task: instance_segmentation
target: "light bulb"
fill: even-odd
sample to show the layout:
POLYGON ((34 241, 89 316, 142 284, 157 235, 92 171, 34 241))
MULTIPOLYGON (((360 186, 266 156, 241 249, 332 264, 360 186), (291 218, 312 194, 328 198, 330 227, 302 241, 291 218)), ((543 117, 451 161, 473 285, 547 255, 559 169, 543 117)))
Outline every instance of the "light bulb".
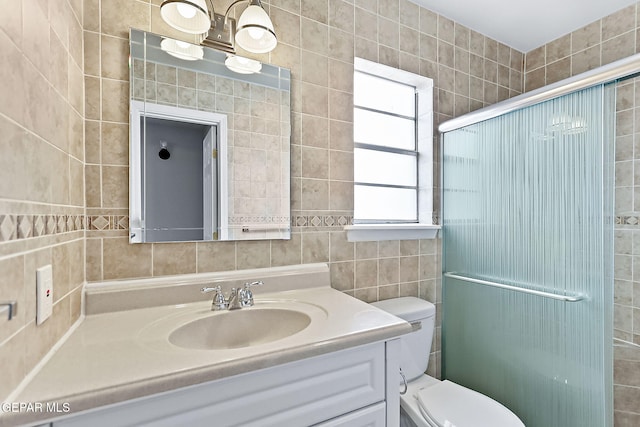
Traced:
POLYGON ((195 17, 197 11, 196 10, 193 6, 187 4, 181 3, 179 3, 176 5, 178 13, 182 16, 187 19, 191 19, 195 17))
POLYGON ((248 32, 250 37, 255 40, 258 40, 262 38, 265 31, 259 28, 248 28, 248 32))
POLYGON ((189 43, 182 41, 176 40, 176 43, 178 47, 185 49, 189 48, 191 45, 189 43))

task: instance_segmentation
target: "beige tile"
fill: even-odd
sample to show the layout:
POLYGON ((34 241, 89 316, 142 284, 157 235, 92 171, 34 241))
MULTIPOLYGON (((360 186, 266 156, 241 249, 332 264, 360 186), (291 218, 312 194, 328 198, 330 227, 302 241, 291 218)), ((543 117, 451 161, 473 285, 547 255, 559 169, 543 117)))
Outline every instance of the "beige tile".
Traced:
POLYGON ((52 31, 50 35, 50 42, 48 60, 49 58, 49 80, 55 89, 65 97, 67 96, 68 74, 68 62, 69 64, 68 52, 56 34, 52 31))
POLYGON ((84 31, 84 72, 89 75, 96 76, 100 76, 100 60, 101 56, 100 47, 101 39, 100 34, 88 31, 84 31))
POLYGON ((237 268, 240 269, 257 268, 270 267, 270 241, 236 241, 237 257, 237 268))
POLYGON ((378 284, 378 259, 372 259, 370 260, 357 260, 355 263, 355 288, 367 288, 376 287, 378 284))
MULTIPOLYGON (((15 300, 18 304, 18 308, 26 307, 25 303, 26 299, 25 291, 26 285, 24 274, 25 266, 24 268, 25 261, 23 256, 16 256, 0 261, 0 295, 9 300, 15 300)), ((6 322, 2 329, 0 329, 0 343, 8 338, 26 324, 26 310, 19 309, 15 318, 10 322, 6 322)))
POLYGON ((103 264, 102 262, 103 258, 102 253, 102 239, 92 239, 90 238, 86 240, 86 281, 91 282, 99 281, 103 280, 102 268, 103 264))
POLYGON ((292 233, 290 240, 271 240, 271 265, 274 266, 293 265, 302 263, 302 238, 300 233, 292 233))
POLYGON ((84 81, 85 102, 84 107, 85 118, 95 120, 100 120, 101 110, 101 104, 100 79, 95 77, 85 76, 84 81))
POLYGON ((635 46, 635 38, 636 40, 635 32, 629 32, 603 42, 601 50, 602 54, 601 61, 602 65, 608 64, 616 60, 621 59, 636 53, 635 46))
POLYGON ((300 38, 301 20, 300 16, 275 7, 270 7, 270 17, 277 32, 279 42, 293 46, 300 47, 300 38))
POLYGON ((137 1, 119 0, 101 1, 101 28, 102 32, 108 35, 119 37, 128 40, 130 28, 135 28, 143 30, 150 30, 151 7, 150 4, 137 1))
POLYGON ((378 44, 374 41, 365 38, 359 37, 355 37, 355 56, 364 59, 375 62, 378 62, 379 58, 378 53, 378 44))
POLYGON ((352 33, 354 29, 354 6, 346 1, 340 0, 329 0, 329 24, 331 27, 335 27, 341 30, 352 33))
POLYGON ((554 83, 564 79, 570 77, 571 73, 571 58, 566 58, 548 65, 546 72, 546 84, 554 83))
POLYGON ((330 246, 330 237, 328 232, 320 232, 316 233, 302 233, 302 262, 305 263, 328 262, 330 258, 329 254, 330 246))
POLYGON ((601 40, 601 21, 598 20, 571 33, 572 54, 600 44, 601 40))
POLYGON ((400 0, 399 7, 399 23, 416 30, 419 30, 420 25, 420 7, 416 4, 408 0, 400 0))
POLYGON ((328 129, 329 123, 326 118, 302 114, 302 145, 311 147, 324 148, 328 147, 328 129))
POLYGON ((618 11, 602 19, 602 25, 601 29, 602 33, 602 41, 604 41, 635 29, 636 21, 636 5, 634 4, 618 11))
POLYGON ((302 68, 301 73, 302 81, 322 86, 327 86, 329 81, 328 64, 328 57, 303 50, 301 55, 302 61, 302 68))
POLYGON ((91 120, 86 120, 84 125, 85 137, 85 159, 87 163, 94 163, 99 164, 101 161, 102 150, 100 142, 102 137, 100 122, 91 120))
POLYGON ((330 259, 332 262, 345 261, 350 261, 354 259, 355 249, 355 243, 347 241, 346 233, 342 231, 337 232, 330 232, 330 259))
POLYGON ((121 80, 129 80, 129 69, 128 65, 129 55, 129 44, 127 39, 120 38, 103 35, 101 38, 101 76, 107 78, 121 80))
POLYGON ((373 11, 359 8, 355 8, 355 33, 360 37, 374 41, 378 40, 378 19, 377 14, 373 11))
POLYGON ((400 34, 399 47, 400 51, 409 53, 413 55, 419 55, 420 51, 419 40, 420 42, 420 36, 418 31, 414 29, 407 27, 402 26, 400 29, 400 34))
POLYGON ((379 242, 375 241, 368 242, 356 242, 356 259, 358 260, 369 259, 373 259, 378 257, 378 246, 379 242))
POLYGON ((481 57, 484 57, 484 51, 485 43, 484 41, 485 37, 481 34, 475 31, 471 30, 470 35, 469 48, 470 52, 481 57))
POLYGON ((329 175, 329 151, 325 149, 306 147, 302 146, 302 177, 305 178, 328 179, 329 175))
POLYGON ((197 273, 219 271, 232 271, 237 269, 236 262, 236 242, 199 242, 197 245, 197 273))
POLYGON ((355 263, 351 260, 346 262, 332 262, 330 266, 331 286, 335 289, 342 291, 352 291, 355 289, 354 280, 354 271, 355 263))
POLYGON ((353 124, 350 122, 346 122, 338 120, 329 120, 329 145, 331 149, 346 151, 353 151, 353 124))
POLYGON ((399 60, 400 52, 398 49, 380 45, 379 48, 379 61, 380 63, 393 68, 399 68, 399 60))
POLYGON ((27 190, 27 182, 28 172, 26 169, 28 158, 29 149, 26 138, 26 131, 0 115, 0 134, 3 136, 0 139, 0 148, 4 154, 0 159, 0 168, 5 176, 13 178, 0 180, 0 197, 5 198, 18 200, 22 198, 27 190))
POLYGON ((329 209, 334 210, 353 211, 353 185, 351 182, 337 181, 329 181, 330 188, 329 193, 329 209))
POLYGON ((104 280, 142 277, 148 277, 152 276, 152 249, 153 245, 145 244, 129 244, 128 238, 105 238, 103 241, 103 276, 104 280))
POLYGON ((438 61, 438 42, 436 38, 425 34, 420 34, 420 58, 431 61, 438 61))
POLYGON ((24 356, 26 351, 25 338, 26 335, 24 331, 16 335, 10 340, 0 346, 0 365, 6 368, 3 370, 3 380, 0 384, 0 399, 4 400, 13 391, 28 372, 25 363, 24 356))
POLYGON ((129 125, 120 123, 102 122, 101 140, 102 152, 101 157, 102 163, 106 165, 120 165, 127 166, 129 163, 129 125))
POLYGON ((339 120, 350 122, 353 122, 353 95, 349 93, 330 89, 329 92, 329 118, 339 120))
POLYGON ((334 180, 353 181, 354 172, 353 159, 353 153, 350 152, 330 150, 329 153, 330 157, 329 161, 330 169, 330 179, 334 180))
POLYGON ((36 68, 48 79, 49 73, 50 49, 50 26, 48 20, 47 12, 38 7, 34 7, 27 1, 22 1, 22 50, 26 56, 36 68))
POLYGON ((400 259, 396 257, 392 258, 383 258, 379 259, 378 269, 379 267, 378 276, 378 285, 396 284, 399 283, 400 273, 400 259))
POLYGON ((328 117, 328 112, 329 97, 328 88, 308 83, 302 83, 302 113, 309 114, 321 117, 328 117))
POLYGON ((69 203, 74 206, 84 207, 85 194, 84 187, 84 164, 80 161, 70 158, 69 159, 69 203))
POLYGON ((338 28, 329 27, 329 57, 337 59, 346 62, 353 63, 354 51, 354 37, 351 33, 339 30, 338 28))
POLYGON ((301 37, 300 48, 322 55, 326 56, 328 53, 329 40, 328 36, 329 32, 328 26, 310 19, 302 18, 301 23, 303 30, 301 33, 301 37))
POLYGON ((328 18, 329 0, 301 0, 301 15, 307 18, 326 24, 328 23, 328 18))
POLYGON ((106 207, 127 208, 129 204, 128 195, 128 167, 116 166, 102 166, 102 198, 103 206, 106 207))
POLYGON ((129 110, 128 106, 129 102, 129 84, 126 82, 107 79, 102 79, 102 120, 109 121, 127 123, 129 110))
POLYGON ((526 71, 529 72, 541 67, 545 65, 546 61, 546 45, 543 45, 527 53, 526 52, 525 61, 526 71))
POLYGON ((196 273, 196 243, 153 243, 153 276, 157 276, 196 273))
POLYGON ((435 13, 425 8, 420 8, 420 32, 436 37, 438 30, 438 15, 435 13))
POLYGON ((572 55, 571 60, 571 64, 572 68, 571 71, 572 75, 580 74, 581 73, 596 68, 601 65, 600 58, 600 46, 596 45, 589 48, 585 50, 580 51, 572 55))
POLYGON ((373 302, 378 301, 378 287, 369 287, 371 288, 355 289, 353 296, 356 298, 364 302, 370 303, 373 302))

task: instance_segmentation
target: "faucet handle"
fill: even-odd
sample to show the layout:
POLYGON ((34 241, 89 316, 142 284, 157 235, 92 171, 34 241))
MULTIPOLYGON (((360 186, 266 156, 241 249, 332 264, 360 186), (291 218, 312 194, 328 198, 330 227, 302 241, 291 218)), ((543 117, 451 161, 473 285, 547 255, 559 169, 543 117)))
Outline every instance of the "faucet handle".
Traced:
POLYGON ((213 298, 212 302, 212 306, 211 310, 215 311, 218 310, 223 310, 227 307, 227 303, 221 290, 221 286, 218 286, 212 287, 205 287, 201 289, 202 294, 203 293, 216 292, 213 298))
POLYGON ((263 281, 256 281, 252 282, 248 282, 244 283, 244 288, 240 290, 239 296, 240 298, 240 303, 243 307, 252 306, 254 305, 254 301, 252 291, 249 289, 254 286, 261 286, 264 284, 263 281))

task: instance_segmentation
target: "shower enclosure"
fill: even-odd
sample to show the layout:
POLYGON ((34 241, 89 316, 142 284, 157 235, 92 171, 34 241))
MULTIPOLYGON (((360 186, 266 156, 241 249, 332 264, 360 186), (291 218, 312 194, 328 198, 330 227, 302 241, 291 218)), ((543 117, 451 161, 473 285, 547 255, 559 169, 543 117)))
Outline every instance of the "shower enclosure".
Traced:
MULTIPOLYGON (((613 213, 615 113, 615 83, 606 83, 629 74, 628 68, 620 69, 620 64, 611 64, 603 80, 601 71, 588 74, 602 80, 598 85, 581 76, 506 102, 500 106, 442 124, 443 311, 442 376, 499 400, 517 414, 528 427, 612 426, 613 213)), ((637 73, 638 57, 633 62, 637 73)))

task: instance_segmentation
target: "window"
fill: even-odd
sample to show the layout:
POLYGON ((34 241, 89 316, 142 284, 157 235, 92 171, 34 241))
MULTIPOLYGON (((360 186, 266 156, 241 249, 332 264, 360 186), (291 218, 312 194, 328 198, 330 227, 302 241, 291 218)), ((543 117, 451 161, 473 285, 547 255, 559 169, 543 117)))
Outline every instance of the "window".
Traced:
POLYGON ((433 172, 432 163, 432 130, 433 122, 432 99, 433 83, 431 79, 361 59, 356 57, 354 75, 354 225, 345 227, 350 241, 367 240, 410 239, 434 237, 439 227, 432 225, 433 172))

